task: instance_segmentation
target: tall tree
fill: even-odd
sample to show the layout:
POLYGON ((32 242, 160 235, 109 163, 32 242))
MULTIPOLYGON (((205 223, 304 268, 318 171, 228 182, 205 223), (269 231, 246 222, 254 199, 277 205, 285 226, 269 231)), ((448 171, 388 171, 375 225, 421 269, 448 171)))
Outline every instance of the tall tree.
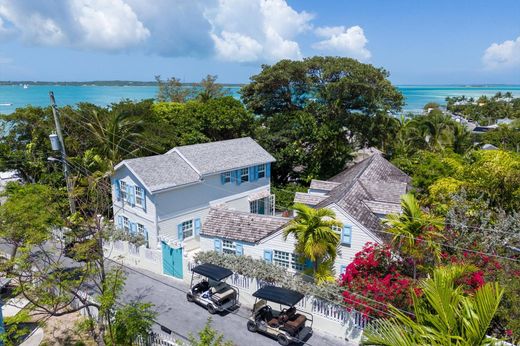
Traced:
POLYGON ((157 101, 162 102, 178 102, 182 103, 187 101, 192 95, 192 93, 190 89, 183 86, 179 78, 172 77, 162 81, 160 74, 154 77, 158 86, 157 101))
POLYGON ((394 318, 377 320, 371 324, 365 329, 362 341, 363 345, 405 346, 426 345, 442 346, 447 345, 465 345, 469 346, 494 344, 495 342, 486 336, 487 331, 501 301, 503 291, 497 283, 487 283, 482 286, 472 295, 467 295, 464 291, 463 286, 457 284, 457 280, 472 268, 465 266, 436 267, 431 278, 424 279, 420 285, 420 295, 417 291, 412 292, 414 319, 393 307, 389 308, 394 318))
POLYGON ((216 75, 207 75, 201 82, 196 85, 197 89, 197 99, 203 102, 207 102, 207 101, 225 96, 229 93, 224 89, 222 84, 216 83, 218 76, 216 75))
POLYGON ((284 239, 291 235, 296 238, 295 252, 313 263, 313 271, 317 281, 323 281, 328 277, 332 276, 331 272, 326 270, 331 262, 333 263, 337 255, 337 250, 340 238, 338 233, 333 228, 342 226, 342 223, 335 219, 335 214, 332 210, 325 208, 315 209, 300 203, 296 203, 293 208, 298 214, 283 231, 284 239), (315 275, 319 274, 319 277, 315 275))

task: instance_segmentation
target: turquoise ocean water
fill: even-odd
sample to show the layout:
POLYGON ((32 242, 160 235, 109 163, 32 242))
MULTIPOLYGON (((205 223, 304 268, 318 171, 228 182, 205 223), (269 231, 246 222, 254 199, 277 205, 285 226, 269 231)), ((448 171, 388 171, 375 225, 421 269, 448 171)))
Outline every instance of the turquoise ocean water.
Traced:
MULTIPOLYGON (((94 86, 88 85, 82 86, 32 85, 25 89, 17 84, 12 86, 0 86, 0 112, 5 114, 13 112, 16 108, 28 105, 39 106, 49 106, 49 100, 48 91, 53 90, 55 95, 58 106, 74 105, 80 102, 88 102, 104 106, 124 99, 139 100, 155 97, 158 88, 151 86, 94 86)), ((418 111, 427 103, 433 101, 444 105, 446 96, 457 96, 478 97, 482 95, 493 95, 498 92, 512 92, 514 96, 520 97, 520 85, 511 86, 424 86, 402 85, 398 87, 405 97, 406 106, 403 111, 418 111)), ((229 89, 232 95, 238 98, 239 87, 230 87, 229 89)))

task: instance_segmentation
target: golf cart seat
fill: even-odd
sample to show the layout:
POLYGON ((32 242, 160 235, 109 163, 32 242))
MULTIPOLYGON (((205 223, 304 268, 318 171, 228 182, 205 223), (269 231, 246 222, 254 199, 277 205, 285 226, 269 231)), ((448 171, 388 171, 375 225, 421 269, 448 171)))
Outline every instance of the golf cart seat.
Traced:
POLYGON ((307 319, 303 314, 294 314, 294 316, 289 320, 284 323, 283 329, 288 332, 292 335, 296 335, 305 325, 305 323, 307 319))
POLYGON ((228 298, 231 298, 235 293, 235 291, 231 288, 224 288, 224 290, 216 290, 215 288, 211 288, 212 295, 211 295, 213 300, 220 301, 222 301, 228 298))
POLYGON ((201 293, 205 292, 209 290, 209 282, 204 280, 195 285, 192 290, 194 294, 195 293, 201 293))

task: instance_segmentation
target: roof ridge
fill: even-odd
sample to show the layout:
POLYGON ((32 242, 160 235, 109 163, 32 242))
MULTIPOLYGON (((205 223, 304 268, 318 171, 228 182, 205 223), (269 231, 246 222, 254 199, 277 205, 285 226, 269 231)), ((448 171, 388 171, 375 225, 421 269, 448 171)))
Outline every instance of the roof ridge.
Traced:
POLYGON ((237 214, 241 214, 247 216, 254 216, 262 218, 269 218, 274 219, 285 220, 289 221, 293 219, 292 217, 286 217, 274 215, 259 214, 247 212, 248 211, 242 211, 234 209, 230 209, 226 207, 212 206, 211 206, 209 211, 213 210, 220 211, 229 212, 237 214))
POLYGON ((177 147, 172 148, 173 152, 177 153, 181 158, 183 160, 199 175, 199 179, 201 179, 202 176, 199 170, 180 152, 178 151, 177 147))

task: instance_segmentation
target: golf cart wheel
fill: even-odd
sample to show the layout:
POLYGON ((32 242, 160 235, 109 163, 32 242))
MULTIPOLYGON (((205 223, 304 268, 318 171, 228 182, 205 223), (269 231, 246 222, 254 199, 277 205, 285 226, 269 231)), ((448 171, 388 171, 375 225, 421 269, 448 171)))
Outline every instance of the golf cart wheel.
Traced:
POLYGON ((249 320, 247 323, 247 327, 248 331, 253 332, 257 332, 258 328, 256 322, 249 320))
POLYGON ((192 294, 189 293, 185 296, 187 297, 187 301, 189 302, 193 302, 194 300, 194 298, 192 294))
POLYGON ((283 346, 285 346, 289 345, 289 341, 288 337, 284 334, 280 333, 282 334, 278 334, 277 339, 278 343, 283 346))
POLYGON ((217 311, 215 307, 211 304, 208 304, 207 307, 208 312, 211 314, 215 314, 217 311))

